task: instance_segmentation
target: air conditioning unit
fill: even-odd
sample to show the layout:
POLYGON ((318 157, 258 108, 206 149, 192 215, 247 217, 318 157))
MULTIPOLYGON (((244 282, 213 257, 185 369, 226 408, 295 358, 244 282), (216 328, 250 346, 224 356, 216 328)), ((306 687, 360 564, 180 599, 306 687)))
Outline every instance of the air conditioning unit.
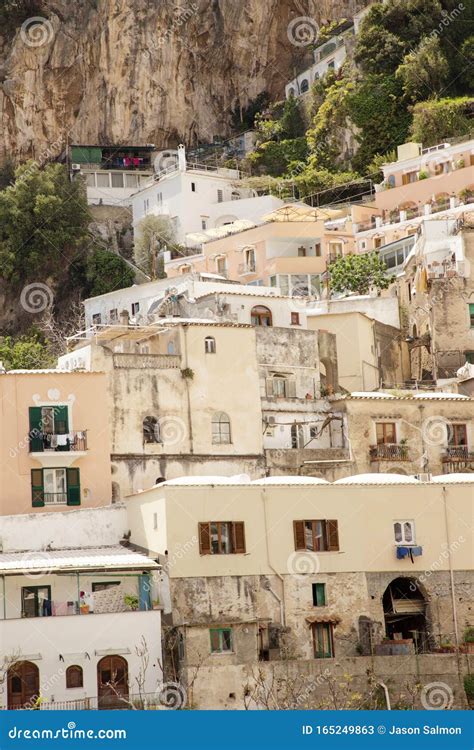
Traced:
POLYGON ((414 478, 421 482, 430 482, 431 480, 431 473, 420 473, 415 475, 414 474, 414 478))
POLYGON ((77 163, 73 163, 71 166, 72 171, 75 172, 79 172, 81 169, 81 165, 77 163))

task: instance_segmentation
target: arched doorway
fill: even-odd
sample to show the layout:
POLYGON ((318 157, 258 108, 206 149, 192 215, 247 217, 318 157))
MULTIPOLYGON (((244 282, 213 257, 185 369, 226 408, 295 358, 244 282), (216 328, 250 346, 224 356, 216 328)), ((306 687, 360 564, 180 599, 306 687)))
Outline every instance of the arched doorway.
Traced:
POLYGON ((123 657, 116 655, 111 655, 102 658, 98 663, 97 668, 98 694, 98 709, 126 709, 130 707, 128 701, 129 692, 128 675, 128 663, 123 657))
POLYGON ((272 315, 270 309, 261 305, 259 305, 252 308, 251 313, 251 321, 252 325, 257 326, 265 326, 267 327, 272 326, 272 315))
POLYGON ((10 710, 16 709, 33 708, 40 693, 39 672, 37 665, 28 661, 21 661, 14 664, 10 667, 7 674, 8 708, 10 710))
POLYGON ((405 577, 400 577, 393 580, 386 588, 382 598, 384 615, 386 637, 392 640, 413 640, 414 647, 417 652, 424 652, 428 650, 428 637, 426 612, 427 608, 427 601, 415 578, 405 577))

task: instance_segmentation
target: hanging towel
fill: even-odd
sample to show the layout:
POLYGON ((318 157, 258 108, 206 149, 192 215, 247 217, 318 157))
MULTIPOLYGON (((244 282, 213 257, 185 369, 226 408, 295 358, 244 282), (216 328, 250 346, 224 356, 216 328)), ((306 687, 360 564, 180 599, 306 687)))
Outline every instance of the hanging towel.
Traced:
POLYGON ((408 556, 410 551, 408 547, 398 546, 397 549, 397 559, 403 559, 408 556))
POLYGON ((68 444, 69 436, 68 434, 63 434, 65 435, 61 435, 53 436, 56 438, 57 442, 57 446, 65 446, 68 444))
POLYGON ((59 443, 58 442, 58 437, 62 437, 52 434, 54 435, 50 435, 50 444, 51 448, 56 449, 59 443))

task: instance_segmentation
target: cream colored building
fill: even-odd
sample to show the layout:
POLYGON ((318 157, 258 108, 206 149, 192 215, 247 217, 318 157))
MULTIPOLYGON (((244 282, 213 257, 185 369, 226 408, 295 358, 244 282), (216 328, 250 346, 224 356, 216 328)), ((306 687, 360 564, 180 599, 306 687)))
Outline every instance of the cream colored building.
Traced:
POLYGON ((298 674, 315 677, 326 669, 360 674, 357 659, 393 684, 394 670, 411 670, 411 655, 418 653, 418 668, 432 679, 440 665, 429 661, 442 643, 461 647, 465 630, 471 622, 470 597, 472 590, 472 480, 461 474, 453 485, 450 477, 439 477, 427 484, 405 476, 358 475, 332 484, 314 478, 276 477, 249 483, 214 477, 176 479, 127 499, 132 544, 159 557, 169 575, 172 623, 180 634, 183 674, 197 674, 193 689, 193 702, 198 708, 242 707, 244 687, 253 671, 269 660, 283 673, 294 665, 298 674))
POLYGON ((0 443, 0 511, 2 515, 63 510, 67 506, 90 508, 107 505, 111 502, 110 441, 109 414, 106 399, 106 377, 99 372, 70 373, 54 370, 36 371, 5 371, 0 374, 0 410, 1 420, 0 443))
POLYGON ((263 456, 259 381, 256 356, 255 330, 253 326, 202 320, 164 319, 154 326, 130 326, 126 315, 123 324, 101 328, 79 340, 74 350, 60 358, 60 368, 81 368, 106 372, 107 392, 103 403, 110 416, 112 472, 114 499, 154 485, 160 479, 192 473, 248 474, 259 477, 263 472, 263 456))
POLYGON ((330 399, 333 410, 343 414, 352 461, 351 471, 357 473, 374 472, 413 475, 460 473, 474 471, 474 399, 456 393, 430 392, 422 391, 386 392, 378 391, 339 396, 330 399))
POLYGON ((347 391, 371 391, 383 386, 394 386, 409 379, 410 375, 407 347, 399 328, 382 323, 359 311, 324 312, 306 310, 308 328, 316 330, 327 330, 336 336, 339 385, 347 391))

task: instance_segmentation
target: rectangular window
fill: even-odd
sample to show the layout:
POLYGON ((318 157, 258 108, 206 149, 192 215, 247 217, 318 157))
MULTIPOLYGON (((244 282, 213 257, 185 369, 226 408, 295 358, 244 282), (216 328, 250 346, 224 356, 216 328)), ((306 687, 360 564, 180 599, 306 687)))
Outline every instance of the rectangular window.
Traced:
POLYGON ((474 328, 474 304, 470 302, 469 307, 470 327, 473 328, 474 328))
POLYGON ((223 191, 220 189, 218 189, 217 192, 217 199, 218 203, 224 202, 223 201, 223 191))
POLYGON ((316 552, 325 551, 339 551, 338 520, 302 520, 300 521, 294 521, 294 530, 295 550, 307 550, 316 552))
POLYGON ((245 531, 243 522, 211 522, 199 522, 200 554, 242 554, 246 552, 245 543, 245 531))
POLYGON ((326 584, 322 583, 313 583, 312 586, 313 606, 321 607, 326 605, 326 584))
POLYGON ((191 190, 192 192, 196 192, 196 186, 195 182, 191 182, 191 190))
POLYGON ((300 324, 299 313, 295 312, 291 312, 291 324, 294 325, 298 325, 300 324))
POLYGON ((139 184, 138 175, 134 174, 125 174, 125 186, 128 188, 138 188, 139 184))
POLYGON ((97 183, 97 187, 100 188, 108 188, 110 184, 110 173, 106 172, 104 173, 97 173, 96 175, 97 183))
POLYGON ((113 588, 120 585, 121 581, 108 581, 104 582, 92 582, 92 591, 93 593, 113 588))
POLYGON ((333 658, 334 654, 332 624, 330 623, 323 622, 319 623, 313 623, 312 628, 313 635, 314 655, 315 658, 333 658))
POLYGON ((304 246, 300 246, 299 248, 298 246, 297 253, 298 257, 306 257, 306 249, 304 246))
POLYGON ((466 361, 471 364, 474 364, 474 351, 465 351, 464 353, 466 361))
POLYGON ((112 325, 113 324, 118 322, 118 311, 115 307, 114 309, 110 310, 109 315, 109 321, 112 325))
POLYGON ((396 444, 396 427, 395 423, 387 422, 377 423, 376 424, 376 439, 377 445, 384 444, 396 444))
POLYGON ((312 440, 317 438, 318 436, 318 428, 315 426, 311 426, 310 429, 310 437, 312 440))
POLYGON ((101 314, 93 314, 92 317, 92 324, 95 325, 100 325, 101 323, 101 314))
POLYGON ((51 605, 51 586, 29 586, 27 587, 22 587, 21 593, 22 599, 22 618, 50 616, 52 614, 51 605))
POLYGON ((408 544, 415 544, 415 535, 414 520, 402 520, 400 521, 395 521, 393 527, 394 525, 394 536, 396 543, 401 545, 408 544))
POLYGON ((156 512, 154 513, 153 514, 153 529, 156 530, 158 529, 158 516, 156 512))
POLYGON ((322 254, 321 243, 315 243, 315 253, 316 257, 320 257, 322 254))
POLYGON ((42 507, 46 505, 56 505, 60 504, 75 505, 80 505, 81 500, 80 483, 80 474, 79 469, 73 468, 47 468, 43 469, 31 469, 32 503, 33 507, 42 507))
POLYGON ((227 653, 232 652, 232 628, 210 628, 210 635, 211 653, 227 653))
POLYGON ((201 219, 201 226, 202 230, 206 230, 207 228, 207 220, 205 219, 201 219))
POLYGON ((467 446, 467 425, 462 423, 451 423, 448 429, 448 444, 451 446, 467 446))
POLYGON ((140 309, 140 303, 138 302, 134 302, 136 303, 132 303, 131 308, 132 316, 134 316, 139 313, 140 309))

